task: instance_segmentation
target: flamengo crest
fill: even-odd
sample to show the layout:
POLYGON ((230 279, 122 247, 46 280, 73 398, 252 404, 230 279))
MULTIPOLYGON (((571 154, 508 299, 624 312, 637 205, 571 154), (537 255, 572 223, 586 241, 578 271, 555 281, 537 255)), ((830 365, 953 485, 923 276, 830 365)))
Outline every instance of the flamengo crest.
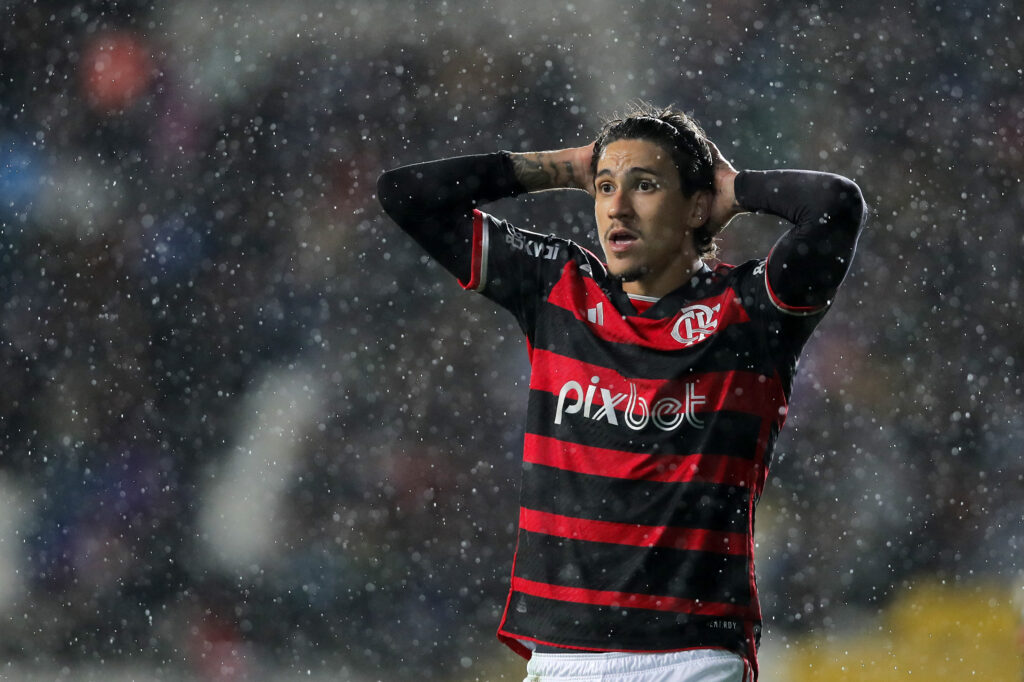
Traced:
POLYGON ((671 335, 678 342, 688 347, 700 342, 715 332, 719 322, 717 316, 721 308, 720 302, 713 307, 697 304, 682 309, 679 317, 674 324, 671 335))

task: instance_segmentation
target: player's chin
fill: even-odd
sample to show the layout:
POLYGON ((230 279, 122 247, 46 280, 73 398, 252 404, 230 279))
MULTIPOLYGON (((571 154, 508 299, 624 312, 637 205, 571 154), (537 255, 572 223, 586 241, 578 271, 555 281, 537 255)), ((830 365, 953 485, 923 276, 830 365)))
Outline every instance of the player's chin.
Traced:
POLYGON ((645 270, 640 266, 629 266, 621 267, 609 267, 609 272, 613 277, 622 282, 631 282, 639 280, 644 274, 645 270))

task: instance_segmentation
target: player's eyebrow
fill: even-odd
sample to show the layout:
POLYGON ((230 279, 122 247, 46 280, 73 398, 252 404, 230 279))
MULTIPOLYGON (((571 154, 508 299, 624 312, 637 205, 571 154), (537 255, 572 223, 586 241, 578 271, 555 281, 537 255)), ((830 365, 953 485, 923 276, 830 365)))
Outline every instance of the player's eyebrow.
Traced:
MULTIPOLYGON (((627 170, 625 174, 632 174, 643 173, 657 176, 660 174, 655 171, 644 167, 632 167, 627 170)), ((595 177, 599 177, 603 175, 613 175, 612 170, 605 168, 596 173, 595 177)))

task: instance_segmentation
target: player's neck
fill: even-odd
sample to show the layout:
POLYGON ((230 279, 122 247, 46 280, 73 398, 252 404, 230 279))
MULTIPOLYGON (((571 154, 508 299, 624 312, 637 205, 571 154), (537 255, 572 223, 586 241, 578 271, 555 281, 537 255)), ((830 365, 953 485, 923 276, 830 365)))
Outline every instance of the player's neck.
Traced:
POLYGON ((645 275, 635 280, 623 282, 622 287, 623 291, 628 294, 654 298, 658 299, 680 287, 687 282, 698 272, 703 268, 703 261, 699 258, 695 258, 688 266, 668 268, 656 275, 650 274, 645 275))

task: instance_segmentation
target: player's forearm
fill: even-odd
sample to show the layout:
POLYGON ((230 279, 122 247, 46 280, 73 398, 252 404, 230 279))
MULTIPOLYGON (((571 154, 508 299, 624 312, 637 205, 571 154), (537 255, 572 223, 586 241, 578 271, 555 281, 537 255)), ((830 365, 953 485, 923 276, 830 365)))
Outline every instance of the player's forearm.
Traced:
POLYGON ((500 153, 454 157, 400 167, 384 172, 378 180, 378 197, 383 209, 401 225, 428 217, 446 219, 469 214, 476 206, 520 193, 525 189, 517 183, 507 153, 500 153))
POLYGON ((514 153, 509 155, 516 178, 528 192, 555 189, 578 189, 591 192, 590 163, 591 146, 539 152, 514 153))
POLYGON ((794 170, 777 170, 773 171, 746 171, 739 174, 734 183, 737 202, 746 209, 770 213, 787 219, 800 229, 813 229, 824 221, 830 224, 832 229, 859 230, 864 210, 864 200, 858 187, 852 180, 835 174, 814 171, 794 170))
POLYGON ((378 198, 385 212, 438 262, 461 279, 468 279, 473 210, 476 206, 525 191, 515 179, 507 153, 455 157, 401 167, 384 172, 377 181, 378 198))
POLYGON ((738 203, 746 209, 774 214, 792 222, 794 226, 777 241, 768 264, 768 278, 773 290, 782 302, 797 307, 819 307, 828 303, 848 271, 863 222, 866 208, 860 189, 851 180, 837 175, 807 171, 762 171, 741 173, 736 180, 735 190, 738 203))

